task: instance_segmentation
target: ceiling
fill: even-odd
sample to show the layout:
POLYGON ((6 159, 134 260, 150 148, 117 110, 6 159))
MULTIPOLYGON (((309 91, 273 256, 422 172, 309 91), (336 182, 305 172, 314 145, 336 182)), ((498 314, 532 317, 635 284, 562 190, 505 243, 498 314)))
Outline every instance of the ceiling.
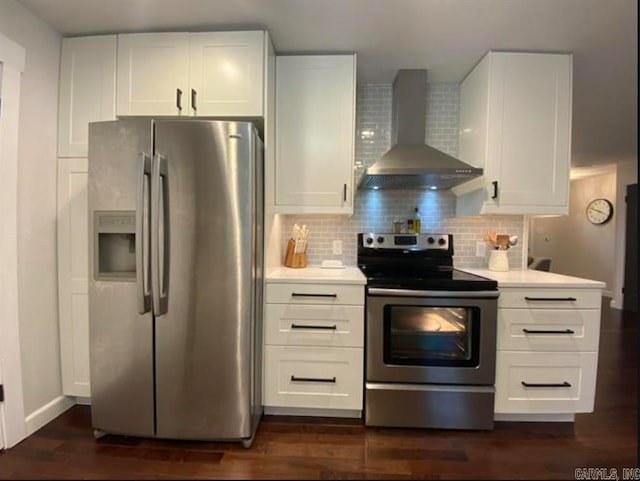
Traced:
POLYGON ((267 28, 277 53, 321 52, 325 53, 354 52, 358 54, 358 82, 391 82, 398 68, 427 68, 430 82, 459 82, 488 49, 535 51, 570 52, 574 54, 572 165, 594 165, 637 159, 637 0, 221 0, 18 0, 28 9, 66 36, 137 31, 195 31, 267 28))

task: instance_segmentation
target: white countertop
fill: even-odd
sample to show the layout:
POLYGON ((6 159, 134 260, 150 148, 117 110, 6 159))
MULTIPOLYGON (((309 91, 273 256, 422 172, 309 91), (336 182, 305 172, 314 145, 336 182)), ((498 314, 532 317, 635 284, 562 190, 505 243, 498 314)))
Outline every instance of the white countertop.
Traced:
POLYGON ((287 283, 291 282, 302 283, 352 284, 361 285, 365 285, 367 281, 366 277, 362 273, 357 267, 331 268, 322 268, 318 266, 309 266, 305 268, 295 268, 279 267, 271 270, 267 270, 265 278, 266 282, 287 283))
POLYGON ((549 272, 526 269, 512 269, 506 272, 492 271, 485 268, 463 268, 455 267, 459 270, 498 281, 498 287, 542 287, 565 288, 595 288, 604 289, 607 285, 603 282, 563 275, 549 272))

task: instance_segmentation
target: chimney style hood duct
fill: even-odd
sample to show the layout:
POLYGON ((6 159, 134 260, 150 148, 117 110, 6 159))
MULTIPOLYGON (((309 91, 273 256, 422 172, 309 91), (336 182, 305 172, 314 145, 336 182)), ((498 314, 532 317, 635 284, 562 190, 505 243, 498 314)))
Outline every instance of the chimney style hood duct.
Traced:
POLYGON ((358 187, 364 189, 448 189, 482 175, 483 170, 465 163, 439 150, 425 144, 426 108, 426 70, 399 70, 393 84, 392 117, 392 140, 393 146, 383 157, 368 168, 361 178, 358 187))

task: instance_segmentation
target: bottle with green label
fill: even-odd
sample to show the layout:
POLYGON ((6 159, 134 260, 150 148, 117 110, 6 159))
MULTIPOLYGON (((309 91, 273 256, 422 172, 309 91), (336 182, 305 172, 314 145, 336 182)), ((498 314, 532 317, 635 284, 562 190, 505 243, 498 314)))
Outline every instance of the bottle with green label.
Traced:
POLYGON ((420 233, 421 231, 421 221, 418 207, 417 206, 414 210, 413 225, 413 229, 415 233, 420 233))

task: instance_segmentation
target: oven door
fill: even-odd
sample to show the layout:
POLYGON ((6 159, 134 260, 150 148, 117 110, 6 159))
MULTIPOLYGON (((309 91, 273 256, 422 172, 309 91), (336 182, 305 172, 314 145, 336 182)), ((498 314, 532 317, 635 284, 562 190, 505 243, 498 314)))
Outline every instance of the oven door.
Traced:
POLYGON ((497 305, 498 291, 417 291, 397 289, 369 288, 367 296, 366 345, 366 378, 368 382, 385 382, 494 385, 495 376, 497 305))

